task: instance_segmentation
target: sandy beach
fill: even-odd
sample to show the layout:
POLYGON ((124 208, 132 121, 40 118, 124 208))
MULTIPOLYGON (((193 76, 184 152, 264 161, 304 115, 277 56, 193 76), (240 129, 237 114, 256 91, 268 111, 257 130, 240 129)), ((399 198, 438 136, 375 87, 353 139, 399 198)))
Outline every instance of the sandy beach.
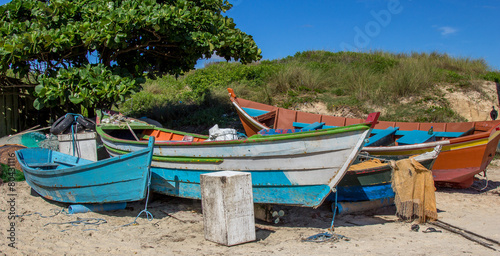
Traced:
MULTIPOLYGON (((347 237, 337 241, 319 242, 306 242, 302 239, 327 231, 330 226, 333 215, 328 203, 317 209, 294 207, 278 207, 285 211, 285 215, 277 225, 257 221, 256 228, 257 241, 229 247, 204 240, 203 219, 200 201, 177 198, 154 194, 147 208, 155 218, 148 222, 144 213, 137 220, 137 224, 124 226, 133 222, 140 211, 144 209, 144 202, 129 203, 125 209, 106 212, 92 212, 67 215, 67 205, 51 202, 32 194, 29 186, 25 181, 13 184, 3 184, 0 189, 3 196, 0 205, 0 255, 217 255, 496 255, 500 253, 454 233, 430 224, 420 224, 418 233, 411 230, 412 223, 400 221, 395 217, 395 207, 391 206, 359 214, 339 215, 335 216, 335 233, 347 237), (422 232, 431 227, 441 232, 422 232)), ((500 211, 500 160, 494 160, 488 168, 488 184, 485 178, 479 176, 471 189, 447 189, 439 188, 436 192, 437 207, 440 220, 500 242, 500 224, 498 215, 500 211)), ((492 246, 498 250, 500 246, 492 246)))

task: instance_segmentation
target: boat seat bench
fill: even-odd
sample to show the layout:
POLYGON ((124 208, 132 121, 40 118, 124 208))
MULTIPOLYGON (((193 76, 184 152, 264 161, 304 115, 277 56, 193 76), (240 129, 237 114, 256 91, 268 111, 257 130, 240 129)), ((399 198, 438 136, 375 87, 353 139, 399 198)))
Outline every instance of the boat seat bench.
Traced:
POLYGON ((306 126, 302 127, 302 130, 311 130, 320 129, 326 124, 323 122, 316 122, 311 124, 310 124, 306 126))
POLYGON ((51 169, 56 168, 60 165, 56 163, 30 163, 32 164, 27 164, 28 167, 35 168, 42 168, 51 169))
MULTIPOLYGON (((415 130, 410 131, 404 130, 399 130, 399 127, 389 127, 385 129, 373 129, 372 132, 373 136, 370 139, 371 144, 377 140, 373 140, 374 137, 379 134, 381 134, 374 139, 380 138, 379 139, 385 138, 383 137, 394 134, 395 136, 401 136, 403 137, 408 135, 409 137, 413 136, 417 133, 427 133, 427 131, 415 130), (392 129, 396 129, 394 133, 392 133, 392 129)), ((293 122, 293 127, 301 129, 309 126, 313 127, 309 129, 324 129, 338 127, 334 126, 324 125, 323 121, 322 123, 317 122, 310 124, 312 123, 293 122), (323 124, 322 126, 318 124, 323 124)), ((463 132, 443 132, 437 131, 432 133, 435 137, 452 138, 457 138, 469 133, 469 131, 463 132)), ((421 137, 415 140, 418 141, 422 141, 426 140, 426 136, 416 135, 421 137)), ((405 138, 403 141, 407 140, 405 138)), ((423 143, 419 142, 417 143, 423 143)), ((364 145, 367 146, 369 145, 364 145)))
POLYGON ((257 109, 249 108, 242 107, 243 110, 248 114, 253 117, 256 117, 267 113, 271 111, 266 111, 257 109))
POLYGON ((415 130, 403 136, 397 140, 398 145, 406 145, 423 143, 427 142, 436 141, 436 136, 434 133, 430 134, 426 131, 423 131, 415 130))
POLYGON ((334 128, 339 126, 333 126, 325 125, 325 123, 323 122, 319 123, 321 122, 309 123, 293 122, 293 126, 296 128, 301 129, 307 129, 305 128, 309 126, 312 127, 317 127, 313 129, 319 129, 317 128, 323 129, 334 128))
POLYGON ((385 139, 390 136, 394 135, 399 129, 399 127, 389 127, 383 130, 378 129, 376 130, 372 130, 372 134, 375 134, 369 138, 368 141, 364 146, 371 146, 380 141, 385 139))

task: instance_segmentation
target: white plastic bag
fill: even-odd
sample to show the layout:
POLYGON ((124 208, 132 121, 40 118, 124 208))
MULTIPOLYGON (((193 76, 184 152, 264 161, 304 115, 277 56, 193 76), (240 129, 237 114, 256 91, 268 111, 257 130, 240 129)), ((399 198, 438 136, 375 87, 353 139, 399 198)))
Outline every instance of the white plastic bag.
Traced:
POLYGON ((217 124, 213 126, 213 127, 209 129, 209 137, 208 141, 219 141, 232 140, 236 140, 238 139, 238 135, 236 130, 231 128, 224 128, 220 129, 217 124))

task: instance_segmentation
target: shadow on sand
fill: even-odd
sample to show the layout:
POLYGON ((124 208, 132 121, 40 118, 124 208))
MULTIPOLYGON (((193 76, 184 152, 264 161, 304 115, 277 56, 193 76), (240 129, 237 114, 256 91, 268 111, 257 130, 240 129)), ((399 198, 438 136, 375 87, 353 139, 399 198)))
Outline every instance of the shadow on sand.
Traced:
MULTIPOLYGON (((279 219, 278 223, 270 223, 259 220, 256 220, 256 232, 257 240, 263 240, 273 233, 281 227, 293 228, 293 227, 329 229, 332 224, 333 212, 331 206, 332 202, 326 202, 316 209, 303 207, 286 206, 276 205, 272 209, 278 211, 282 210, 285 214, 279 219)), ((175 197, 152 193, 149 200, 147 210, 152 214, 154 218, 150 224, 154 224, 168 218, 171 218, 183 223, 202 224, 203 220, 201 200, 188 199, 175 197)), ((336 214, 334 223, 336 227, 360 226, 371 225, 378 225, 398 221, 395 215, 395 206, 387 206, 371 210, 358 213, 344 214, 336 214)), ((126 209, 98 212, 105 220, 106 216, 115 217, 131 217, 135 218, 145 207, 146 200, 127 203, 126 209)), ((67 210, 70 204, 55 202, 47 199, 43 199, 53 205, 67 210)), ((147 215, 142 213, 137 220, 142 222, 146 221, 147 215)), ((82 214, 74 214, 75 218, 85 216, 82 214)), ((38 196, 35 191, 34 196, 38 196)))

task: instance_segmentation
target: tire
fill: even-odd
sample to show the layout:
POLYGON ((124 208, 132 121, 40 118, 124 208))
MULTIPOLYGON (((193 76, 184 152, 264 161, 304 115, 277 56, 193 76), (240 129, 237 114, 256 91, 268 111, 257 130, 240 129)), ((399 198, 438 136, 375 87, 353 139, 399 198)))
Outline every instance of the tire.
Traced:
POLYGON ((66 114, 58 119, 52 125, 50 131, 52 134, 57 135, 61 134, 69 128, 74 121, 74 116, 70 114, 66 114))
POLYGON ((91 120, 87 118, 81 117, 83 116, 78 116, 77 119, 77 123, 82 125, 85 129, 88 129, 95 130, 95 123, 91 120))
POLYGON ((72 134, 73 132, 76 133, 80 132, 86 129, 80 124, 78 123, 73 123, 73 124, 69 126, 66 130, 61 133, 64 134, 72 134), (74 130, 74 131, 72 130, 73 128, 74 130))

